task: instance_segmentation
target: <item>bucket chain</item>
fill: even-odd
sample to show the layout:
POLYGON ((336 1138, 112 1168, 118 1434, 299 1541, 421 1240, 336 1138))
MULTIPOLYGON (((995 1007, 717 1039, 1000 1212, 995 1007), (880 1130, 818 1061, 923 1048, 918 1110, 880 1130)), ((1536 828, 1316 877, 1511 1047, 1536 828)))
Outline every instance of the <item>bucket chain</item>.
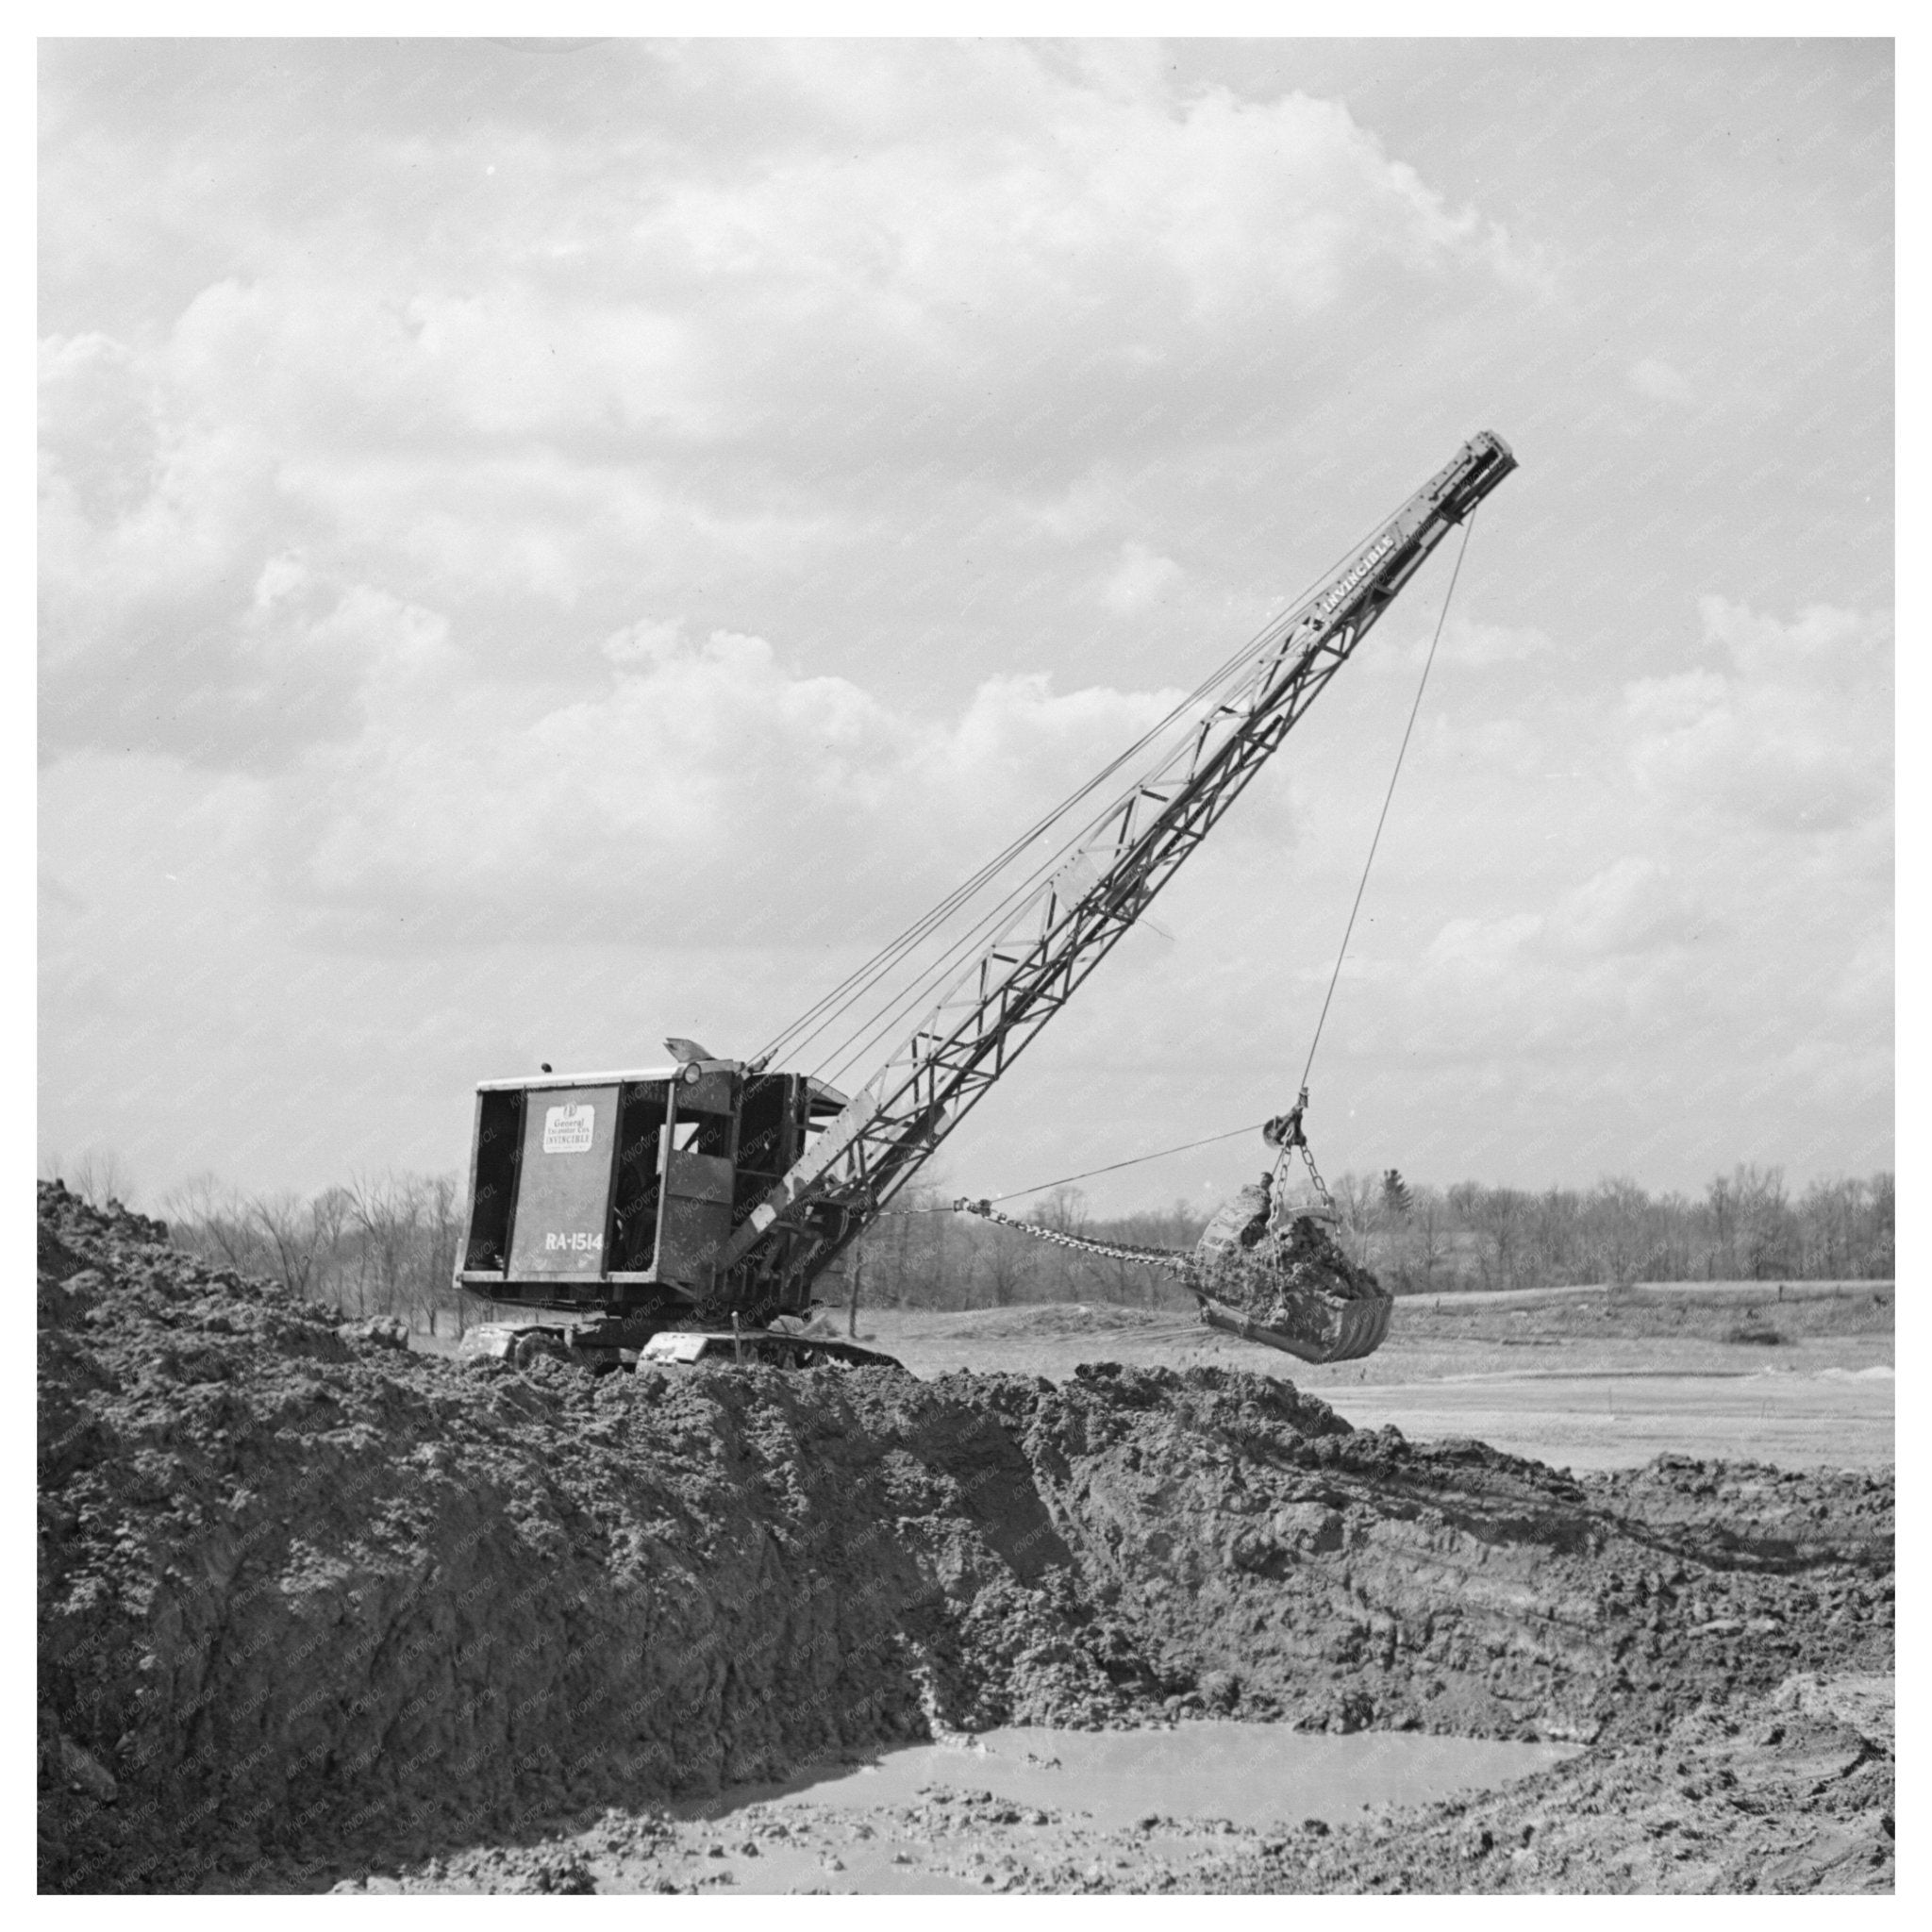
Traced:
POLYGON ((1033 1239, 1084 1253, 1167 1269, 1175 1274, 1188 1273, 1193 1257, 1179 1251, 1099 1241, 1072 1235, 1004 1214, 985 1200, 976 1201, 961 1198, 954 1202, 955 1210, 970 1213, 1016 1230, 1033 1239))
MULTIPOLYGON (((1283 1120, 1285 1130, 1274 1165, 1274 1177, 1277 1186, 1291 1151, 1299 1150, 1314 1190, 1330 1214, 1340 1218, 1334 1200, 1315 1162, 1302 1123, 1308 1101, 1308 1091, 1306 1084, 1300 1091, 1295 1106, 1283 1120)), ((1271 1130, 1277 1124, 1270 1123, 1271 1130)))

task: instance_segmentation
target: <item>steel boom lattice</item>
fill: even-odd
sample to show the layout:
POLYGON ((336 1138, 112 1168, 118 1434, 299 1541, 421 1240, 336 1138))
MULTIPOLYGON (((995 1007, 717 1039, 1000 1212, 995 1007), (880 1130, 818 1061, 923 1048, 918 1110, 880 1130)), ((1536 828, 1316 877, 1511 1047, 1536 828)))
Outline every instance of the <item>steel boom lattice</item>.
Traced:
POLYGON ((712 1266, 721 1299, 763 1312, 804 1307, 811 1280, 880 1210, 1104 958, 1232 804, 1431 552, 1516 466, 1502 440, 1485 432, 1467 442, 1446 467, 1407 500, 1344 564, 1262 638, 1225 695, 1104 813, 1078 850, 1020 907, 836 1119, 719 1250, 712 1266))

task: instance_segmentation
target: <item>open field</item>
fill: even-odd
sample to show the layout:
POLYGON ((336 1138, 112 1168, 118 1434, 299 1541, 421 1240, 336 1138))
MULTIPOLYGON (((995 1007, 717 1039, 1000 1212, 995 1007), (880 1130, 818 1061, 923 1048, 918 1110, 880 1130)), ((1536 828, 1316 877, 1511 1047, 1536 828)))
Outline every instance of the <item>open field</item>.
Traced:
POLYGON ((1892 1283, 1774 1285, 1698 1284, 1406 1298, 1398 1302, 1389 1341, 1368 1360, 1320 1367, 1200 1327, 1183 1308, 1146 1310, 1099 1304, 1061 1304, 947 1313, 885 1309, 861 1312, 860 1333, 924 1377, 957 1371, 1033 1374, 1062 1382, 1083 1362, 1113 1360, 1139 1367, 1220 1366, 1281 1378, 1342 1407, 1364 1427, 1392 1424, 1416 1442, 1471 1435, 1497 1448, 1574 1469, 1639 1466, 1662 1453, 1866 1469, 1890 1465, 1894 1453, 1892 1283))

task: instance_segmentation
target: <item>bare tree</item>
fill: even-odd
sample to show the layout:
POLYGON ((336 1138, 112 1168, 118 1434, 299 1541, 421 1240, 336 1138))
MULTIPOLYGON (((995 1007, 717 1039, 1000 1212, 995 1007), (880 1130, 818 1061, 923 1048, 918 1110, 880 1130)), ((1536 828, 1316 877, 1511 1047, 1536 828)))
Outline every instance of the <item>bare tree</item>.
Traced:
POLYGON ((342 1256, 351 1224, 351 1195, 347 1190, 333 1185, 315 1196, 309 1207, 319 1272, 318 1295, 326 1292, 339 1318, 343 1312, 342 1256))
MULTIPOLYGON (((1101 1284, 1102 1298, 1116 1304, 1143 1303, 1150 1307, 1158 1305, 1157 1269, 1121 1257, 1096 1257, 1091 1264, 1091 1272, 1101 1284)), ((1124 1241, 1129 1237, 1113 1236, 1124 1241)))
POLYGON ((988 1283, 995 1307, 1007 1307, 1017 1301, 1035 1274, 1037 1263, 1035 1242, 1011 1229, 995 1224, 988 1226, 975 1257, 988 1283))
POLYGON ((1857 1272, 1870 1278, 1890 1278, 1895 1273, 1895 1176, 1889 1171, 1873 1175, 1870 1187, 1870 1205, 1864 1232, 1860 1235, 1857 1272))
POLYGON ((1613 1286, 1624 1286, 1645 1275, 1647 1196, 1632 1178, 1609 1175, 1599 1181, 1584 1204, 1593 1270, 1599 1278, 1613 1286))
POLYGON ((1085 1234, 1090 1224, 1084 1190, 1063 1185, 1053 1190, 1033 1210, 1029 1217, 1038 1224, 1057 1232, 1077 1237, 1085 1234))
POLYGON ((427 1306, 430 1335, 436 1334, 436 1311, 441 1305, 453 1307, 458 1339, 465 1329, 461 1297, 454 1283, 457 1251, 464 1222, 454 1175, 442 1174, 430 1177, 424 1187, 424 1224, 426 1241, 425 1296, 427 1306))
POLYGON ((1485 1239, 1478 1250, 1478 1258, 1486 1286, 1509 1288, 1519 1285, 1521 1256, 1526 1231, 1527 1199, 1514 1189, 1475 1189, 1466 1209, 1477 1233, 1485 1239))
POLYGON ((105 1208, 110 1201, 125 1206, 133 1192, 132 1176, 120 1156, 113 1149, 95 1146, 88 1149, 73 1163, 67 1183, 72 1191, 96 1207, 105 1208))
POLYGON ((259 1236, 250 1223, 243 1205, 233 1191, 212 1173, 201 1170, 164 1196, 163 1208, 175 1242, 213 1265, 250 1274, 262 1272, 265 1252, 259 1236))
POLYGON ((1380 1180, 1359 1176, 1351 1172, 1342 1174, 1332 1191, 1351 1259, 1358 1266, 1373 1267, 1374 1238, 1382 1217, 1383 1197, 1380 1180))
POLYGON ((1400 1273, 1403 1284, 1411 1292, 1434 1291, 1437 1274, 1452 1254, 1449 1212, 1441 1192, 1431 1187, 1410 1189, 1402 1231, 1403 1252, 1400 1273))
POLYGON ((256 1195, 242 1208, 242 1221, 258 1232, 273 1252, 277 1274, 291 1291, 303 1297, 308 1294, 316 1259, 316 1223, 310 1207, 291 1192, 274 1195, 256 1195))
POLYGON ((421 1184, 412 1177, 391 1174, 378 1177, 358 1176, 349 1189, 349 1214, 360 1237, 362 1268, 358 1272, 358 1313, 368 1314, 367 1297, 373 1294, 378 1313, 391 1314, 408 1309, 415 1282, 411 1264, 422 1235, 425 1205, 421 1184))
MULTIPOLYGON (((1046 1276, 1042 1300, 1071 1300, 1082 1291, 1081 1279, 1091 1272, 1091 1259, 1077 1251, 1053 1244, 1041 1244, 1032 1257, 1031 1277, 1046 1276)), ((1027 1216, 1038 1226, 1075 1239, 1086 1237, 1090 1224, 1083 1190, 1063 1185, 1053 1190, 1027 1216)))

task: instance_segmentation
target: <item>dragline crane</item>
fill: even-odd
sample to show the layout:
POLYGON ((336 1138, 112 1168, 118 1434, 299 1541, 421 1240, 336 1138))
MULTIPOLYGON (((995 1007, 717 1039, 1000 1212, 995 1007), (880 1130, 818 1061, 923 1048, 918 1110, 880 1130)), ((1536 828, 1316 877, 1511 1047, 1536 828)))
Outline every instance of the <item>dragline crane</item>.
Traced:
POLYGON ((478 1087, 471 1173, 471 1219, 456 1279, 490 1300, 578 1318, 505 1327, 506 1349, 565 1348, 609 1366, 661 1330, 703 1321, 752 1327, 809 1309, 813 1284, 916 1173, 1107 956, 1235 801, 1422 564, 1516 466, 1507 445, 1488 432, 1475 437, 1214 682, 1197 715, 1090 822, 1074 848, 981 943, 851 1097, 805 1074, 708 1056, 693 1041, 667 1041, 674 1064, 641 1070, 486 1081, 478 1087))

